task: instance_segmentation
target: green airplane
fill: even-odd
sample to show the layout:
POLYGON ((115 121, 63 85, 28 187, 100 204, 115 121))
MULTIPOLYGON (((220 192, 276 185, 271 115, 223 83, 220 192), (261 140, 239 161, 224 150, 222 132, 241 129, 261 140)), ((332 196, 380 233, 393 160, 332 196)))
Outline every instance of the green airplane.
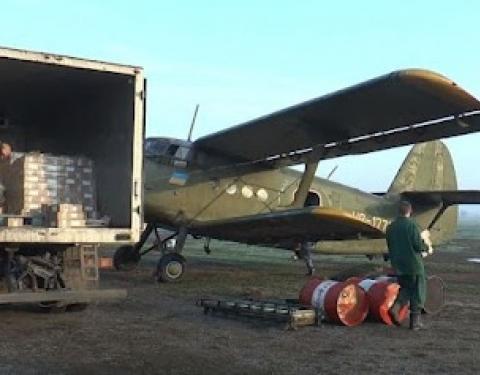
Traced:
MULTIPOLYGON (((138 245, 119 247, 114 256, 114 266, 121 270, 131 270, 145 253, 158 248, 163 254, 158 262, 156 275, 159 281, 176 281, 184 274, 185 260, 181 254, 187 235, 207 239, 207 244, 211 238, 292 250, 307 249, 324 254, 363 254, 370 256, 386 254, 385 229, 396 216, 399 202, 406 199, 414 205, 414 217, 422 229, 430 229, 434 245, 450 240, 457 229, 457 204, 480 203, 480 191, 458 191, 454 167, 449 150, 437 139, 480 131, 480 102, 447 78, 433 72, 422 70, 403 70, 388 74, 192 141, 158 137, 145 139, 144 219, 148 223, 138 245), (346 155, 360 154, 415 143, 387 192, 372 194, 315 176, 319 161, 346 155), (152 232, 156 237, 155 245, 144 248, 145 244, 152 232), (305 165, 303 173, 288 167, 299 164, 305 165), (164 236, 159 233, 160 228, 170 230, 172 234, 164 236), (176 241, 172 250, 166 246, 173 237, 176 241)), ((365 178, 376 178, 376 171, 369 171, 365 178)))

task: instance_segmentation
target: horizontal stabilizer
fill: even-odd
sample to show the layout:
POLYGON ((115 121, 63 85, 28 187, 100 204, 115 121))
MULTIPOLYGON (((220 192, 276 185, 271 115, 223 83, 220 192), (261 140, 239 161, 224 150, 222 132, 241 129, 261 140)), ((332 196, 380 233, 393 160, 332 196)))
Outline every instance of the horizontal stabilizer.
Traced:
POLYGON ((480 190, 456 190, 454 191, 424 191, 404 192, 401 194, 404 198, 412 203, 412 204, 425 206, 438 205, 449 206, 463 204, 480 204, 480 190))

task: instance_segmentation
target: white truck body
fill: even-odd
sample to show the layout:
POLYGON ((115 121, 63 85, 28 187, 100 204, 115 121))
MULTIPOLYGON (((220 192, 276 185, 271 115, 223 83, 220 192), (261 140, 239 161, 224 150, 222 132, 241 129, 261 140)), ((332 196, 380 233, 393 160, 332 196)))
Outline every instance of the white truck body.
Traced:
POLYGON ((9 227, 5 226, 0 227, 0 247, 13 247, 31 244, 117 244, 138 242, 143 224, 142 213, 143 183, 142 178, 145 93, 143 70, 137 67, 51 54, 0 47, 0 117, 4 118, 0 126, 0 141, 11 144, 14 151, 27 152, 37 151, 54 155, 82 155, 93 160, 96 168, 97 200, 100 214, 110 217, 111 223, 106 227, 55 228, 32 226, 9 227))

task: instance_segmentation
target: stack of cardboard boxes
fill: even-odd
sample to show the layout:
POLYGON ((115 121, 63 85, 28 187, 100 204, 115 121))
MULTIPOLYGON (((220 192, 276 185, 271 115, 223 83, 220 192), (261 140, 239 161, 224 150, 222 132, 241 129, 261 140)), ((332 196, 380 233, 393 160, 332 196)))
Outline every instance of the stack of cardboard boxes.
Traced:
POLYGON ((52 227, 64 228, 73 227, 86 227, 86 214, 81 204, 59 203, 61 204, 46 204, 42 205, 42 215, 44 219, 45 226, 52 227))
POLYGON ((86 226, 86 218, 97 218, 95 180, 92 160, 83 157, 57 156, 40 153, 27 153, 18 158, 6 168, 1 169, 1 179, 5 187, 6 213, 30 216, 42 221, 41 225, 52 227, 86 226))

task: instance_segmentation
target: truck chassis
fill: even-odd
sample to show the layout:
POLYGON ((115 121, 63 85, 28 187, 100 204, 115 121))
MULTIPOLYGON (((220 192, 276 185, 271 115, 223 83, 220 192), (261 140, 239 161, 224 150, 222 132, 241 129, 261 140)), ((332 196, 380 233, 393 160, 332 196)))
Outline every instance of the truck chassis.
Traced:
POLYGON ((41 247, 37 246, 33 247, 30 245, 0 248, 0 304, 36 304, 43 309, 51 311, 79 310, 85 308, 90 302, 98 300, 126 298, 126 291, 113 289, 103 290, 98 289, 99 276, 98 261, 98 245, 85 245, 63 246, 46 244, 41 247))

